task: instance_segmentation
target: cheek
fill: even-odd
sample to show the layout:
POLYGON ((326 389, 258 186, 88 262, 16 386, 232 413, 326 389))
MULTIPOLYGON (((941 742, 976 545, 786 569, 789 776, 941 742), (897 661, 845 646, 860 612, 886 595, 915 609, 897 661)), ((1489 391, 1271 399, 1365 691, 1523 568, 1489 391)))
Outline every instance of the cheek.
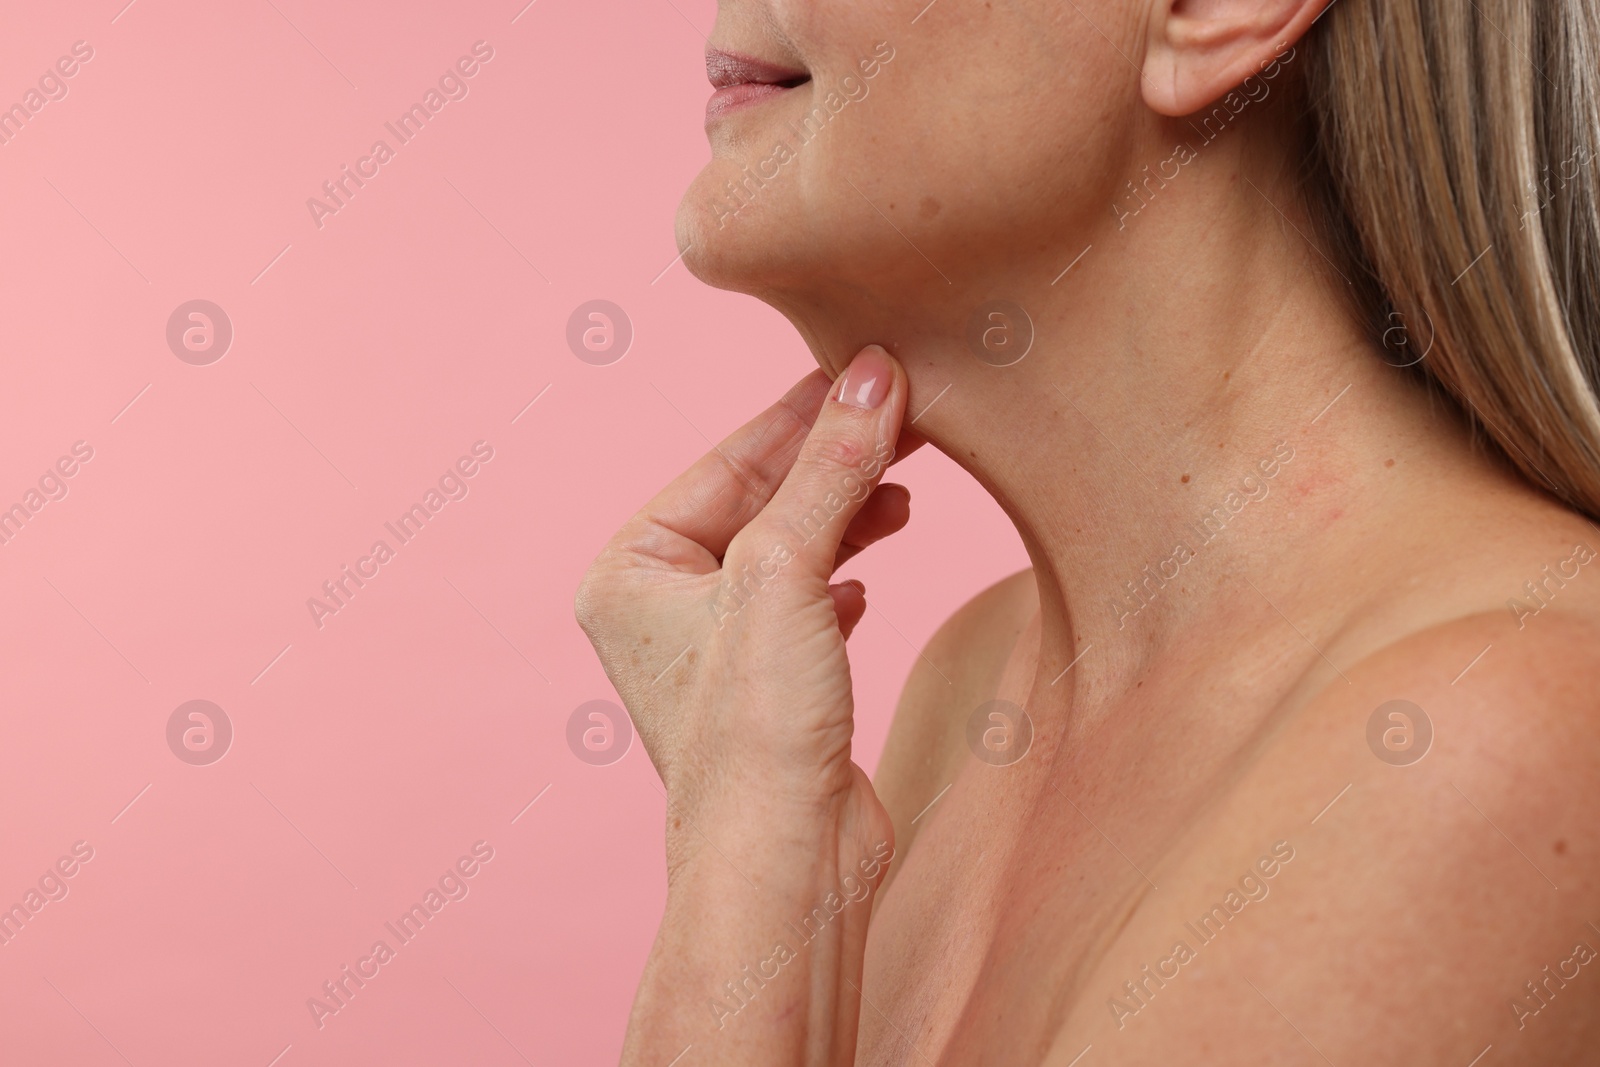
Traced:
MULTIPOLYGON (((777 30, 812 72, 812 82, 735 117, 713 133, 713 159, 686 192, 678 215, 678 242, 690 270, 709 284, 763 295, 824 283, 872 293, 874 301, 949 286, 948 276, 1017 269, 1016 251, 1066 245, 1108 218, 1121 179, 1134 174, 1131 128, 1139 99, 1138 74, 1079 14, 1048 0, 1023 0, 991 6, 936 2, 912 25, 909 15, 849 0, 794 0, 769 4, 777 30), (790 158, 773 164, 777 144, 786 145, 790 158)), ((1091 16, 1117 38, 1118 5, 1083 0, 1091 16)), ((752 40, 773 39, 772 31, 745 27, 752 40)), ((1060 270, 1052 250, 1047 277, 1060 270)))

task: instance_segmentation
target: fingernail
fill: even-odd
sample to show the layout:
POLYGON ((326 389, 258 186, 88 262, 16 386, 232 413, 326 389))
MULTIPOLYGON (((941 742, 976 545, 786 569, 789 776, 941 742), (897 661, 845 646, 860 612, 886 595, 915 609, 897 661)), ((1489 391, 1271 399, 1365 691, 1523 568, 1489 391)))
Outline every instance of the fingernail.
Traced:
POLYGON ((839 388, 834 398, 840 402, 860 408, 874 408, 881 404, 887 394, 892 378, 892 370, 887 351, 875 344, 866 347, 854 358, 840 379, 839 388))

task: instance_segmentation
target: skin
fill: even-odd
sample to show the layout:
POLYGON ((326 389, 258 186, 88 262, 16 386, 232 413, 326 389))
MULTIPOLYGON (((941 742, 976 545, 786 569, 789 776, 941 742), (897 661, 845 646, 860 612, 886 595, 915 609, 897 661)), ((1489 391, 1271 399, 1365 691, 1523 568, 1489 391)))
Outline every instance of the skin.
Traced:
POLYGON ((753 294, 789 316, 822 368, 656 496, 605 548, 581 585, 577 611, 662 778, 668 799, 668 901, 630 1020, 624 1064, 707 1064, 1455 1064, 1577 1063, 1600 1036, 1600 958, 1569 963, 1600 944, 1600 721, 1595 710, 1600 584, 1574 548, 1600 549, 1596 527, 1534 489, 1474 441, 1461 417, 1356 328, 1287 177, 1298 135, 1285 114, 1295 44, 1325 6, 1316 0, 1101 0, 867 5, 849 0, 722 0, 712 45, 811 72, 811 82, 711 123, 712 160, 686 193, 677 223, 687 265, 708 283, 753 294), (910 675, 874 782, 852 762, 848 634, 866 609, 862 587, 832 580, 838 564, 908 521, 907 493, 880 482, 889 446, 901 457, 925 439, 972 473, 1013 520, 1034 565, 977 596, 938 631, 910 675), (868 85, 730 219, 717 193, 759 159, 882 41, 895 49, 868 85), (1125 183, 1195 136, 1186 122, 1277 57, 1273 85, 1130 218, 1125 183), (998 295, 1027 308, 1037 335, 1024 360, 1002 368, 978 358, 964 340, 972 311, 998 295), (1403 767, 1380 760, 1366 738, 1375 708, 1399 698, 1423 708, 1434 735, 1424 758, 1403 767), (967 728, 979 706, 999 697, 1027 709, 1032 746, 1007 766, 975 759, 967 728), (1140 602, 1126 592, 1183 540, 1199 545, 1140 602), (875 408, 824 398, 833 378, 854 395, 875 364, 885 392, 875 408), (1200 545, 1192 524, 1222 504, 1225 531, 1200 545), (1524 589, 1561 565, 1569 575, 1537 604, 1524 589), (1188 928, 1235 890, 1210 940, 1188 928))

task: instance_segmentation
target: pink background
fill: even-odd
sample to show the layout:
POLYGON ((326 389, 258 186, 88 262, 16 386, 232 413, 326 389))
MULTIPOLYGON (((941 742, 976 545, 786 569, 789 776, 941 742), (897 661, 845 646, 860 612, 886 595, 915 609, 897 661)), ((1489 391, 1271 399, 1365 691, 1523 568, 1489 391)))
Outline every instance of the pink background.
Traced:
MULTIPOLYGON (((566 719, 585 700, 616 699, 570 610, 578 578, 605 540, 652 493, 814 365, 789 324, 756 300, 708 289, 673 262, 672 213, 705 158, 703 51, 713 0, 548 0, 409 5, 99 0, 83 4, 8 4, 0 44, 0 105, 16 101, 79 39, 95 54, 0 152, 5 389, 0 392, 0 507, 10 507, 80 439, 95 453, 1 550, 0 907, 18 902, 78 840, 95 853, 0 951, 0 1061, 10 1064, 596 1064, 616 1062, 629 1004, 663 901, 662 796, 638 746, 610 766, 588 766, 567 749, 566 719), (305 603, 376 539, 479 439, 495 457, 320 630, 305 603), (305 1001, 390 934, 384 929, 479 840, 495 850, 467 887, 319 1030, 305 1001), (580 362, 564 341, 572 309, 595 297, 622 305, 637 331, 627 356, 607 367, 580 362), (236 331, 225 357, 204 367, 180 361, 166 344, 167 318, 192 298, 220 304, 236 331), (194 698, 219 704, 235 729, 225 757, 202 767, 180 761, 166 743, 168 716, 194 698), (382 130, 481 39, 495 54, 409 145, 382 130), (383 136, 397 152, 342 210, 315 226, 305 202, 383 136)), ((965 597, 1026 563, 1009 524, 966 474, 928 448, 896 470, 914 492, 913 526, 845 570, 866 579, 874 605, 852 640, 861 763, 873 767, 916 647, 965 597)))

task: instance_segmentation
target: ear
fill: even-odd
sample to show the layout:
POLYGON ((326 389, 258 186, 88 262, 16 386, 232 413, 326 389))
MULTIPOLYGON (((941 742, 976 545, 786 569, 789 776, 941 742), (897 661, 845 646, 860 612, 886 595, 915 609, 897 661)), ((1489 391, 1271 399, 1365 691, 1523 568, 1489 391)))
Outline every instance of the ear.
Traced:
POLYGON ((1159 114, 1178 118, 1199 111, 1251 77, 1271 79, 1293 56, 1293 45, 1336 0, 1153 0, 1141 83, 1146 104, 1159 114))

